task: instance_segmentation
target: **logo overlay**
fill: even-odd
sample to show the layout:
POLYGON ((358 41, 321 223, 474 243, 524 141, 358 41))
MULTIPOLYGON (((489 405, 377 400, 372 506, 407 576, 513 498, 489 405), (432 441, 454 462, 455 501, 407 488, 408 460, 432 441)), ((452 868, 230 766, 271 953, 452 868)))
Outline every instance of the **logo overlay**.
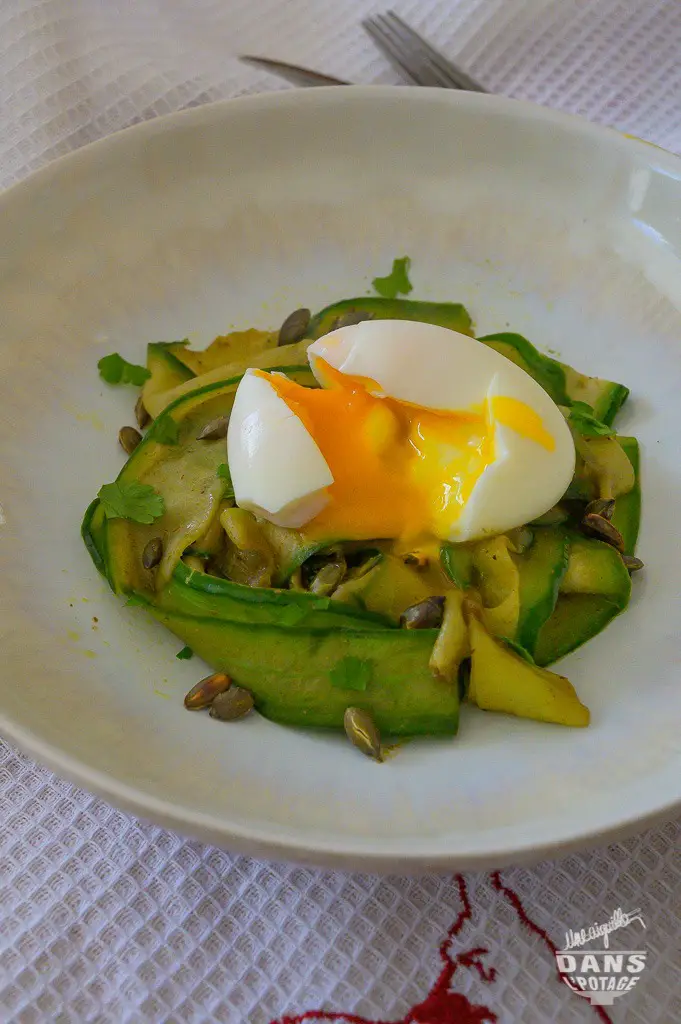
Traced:
MULTIPOLYGON (((646 964, 647 950, 631 948, 611 950, 610 937, 612 933, 637 923, 645 930, 646 926, 639 909, 626 913, 618 907, 607 922, 590 926, 577 932, 570 929, 565 935, 565 948, 556 952, 557 966, 562 979, 573 992, 588 999, 592 1005, 611 1006, 616 998, 632 990, 638 982, 646 964), (598 948, 583 948, 594 942, 598 943, 598 948)), ((637 943, 627 942, 631 947, 637 943)))

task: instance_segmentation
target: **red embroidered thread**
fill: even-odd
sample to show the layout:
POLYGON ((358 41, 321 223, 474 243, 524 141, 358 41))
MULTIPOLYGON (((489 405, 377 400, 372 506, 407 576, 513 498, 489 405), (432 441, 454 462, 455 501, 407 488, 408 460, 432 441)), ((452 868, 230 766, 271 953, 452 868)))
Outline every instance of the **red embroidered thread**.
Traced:
MULTIPOLYGON (((495 967, 486 967, 483 958, 490 952, 484 947, 476 947, 452 956, 450 945, 473 915, 465 880, 460 873, 454 877, 458 887, 462 908, 439 947, 439 955, 443 966, 431 990, 424 1001, 413 1007, 402 1019, 391 1022, 374 1020, 352 1013, 317 1010, 311 1010, 295 1016, 286 1015, 276 1020, 271 1024, 302 1024, 325 1021, 335 1024, 496 1024, 498 1016, 487 1006, 472 1004, 464 994, 450 991, 453 978, 459 966, 475 971, 483 982, 491 985, 497 974, 495 967)), ((509 901, 523 926, 540 938, 553 956, 558 949, 546 931, 530 919, 517 893, 502 882, 500 871, 490 874, 491 885, 509 901)), ((612 1020, 602 1007, 592 1006, 593 1010, 604 1024, 612 1024, 612 1020)), ((562 977, 556 966, 557 977, 562 982, 562 977)))
MULTIPOLYGON (((505 896, 517 914, 519 919, 523 925, 540 938, 555 957, 558 948, 548 935, 546 931, 529 918, 517 893, 503 884, 499 871, 495 871, 489 877, 494 888, 505 896)), ((612 1024, 612 1019, 601 1006, 591 1006, 597 1016, 606 1024, 612 1024)), ((557 976, 562 983, 564 977, 558 969, 556 960, 556 970, 557 976)))
POLYGON ((423 1002, 415 1006, 399 1021, 389 1022, 369 1019, 352 1013, 312 1010, 299 1015, 283 1017, 271 1024, 303 1024, 315 1021, 331 1021, 335 1024, 494 1024, 498 1019, 497 1015, 486 1006, 472 1004, 464 994, 450 991, 450 986, 455 973, 459 966, 475 970, 483 981, 490 984, 496 976, 495 968, 486 968, 482 959, 489 951, 483 947, 476 947, 451 957, 450 944, 460 933, 465 923, 471 919, 472 911, 465 881, 462 875, 456 874, 455 879, 463 907, 439 947, 439 955, 443 966, 431 990, 423 1002))

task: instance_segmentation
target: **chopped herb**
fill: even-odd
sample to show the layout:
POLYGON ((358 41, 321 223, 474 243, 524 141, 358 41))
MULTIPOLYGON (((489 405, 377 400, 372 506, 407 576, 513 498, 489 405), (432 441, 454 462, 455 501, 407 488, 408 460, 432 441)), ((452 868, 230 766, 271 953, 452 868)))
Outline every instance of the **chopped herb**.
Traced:
POLYGON ((130 363, 117 353, 112 353, 99 360, 98 367, 100 377, 109 384, 128 384, 141 387, 151 375, 150 371, 143 366, 130 363))
POLYGON ((139 595, 132 593, 125 602, 125 606, 134 607, 147 605, 147 601, 139 595))
POLYGON ((188 646, 184 646, 176 655, 177 660, 188 660, 192 658, 194 653, 192 649, 188 646))
POLYGON ((160 415, 154 422, 148 434, 153 440, 162 445, 176 445, 179 440, 179 426, 175 420, 169 415, 160 415))
POLYGON ((165 503, 163 497, 151 486, 134 480, 129 482, 118 481, 102 486, 98 494, 102 507, 107 518, 122 518, 145 524, 150 524, 165 512, 165 503))
POLYGON ((373 663, 367 660, 352 656, 347 656, 337 663, 330 672, 330 678, 332 686, 341 689, 360 691, 365 691, 373 676, 373 663))
POLYGON ((593 414, 593 410, 591 406, 583 402, 574 402, 569 409, 569 420, 580 433, 586 436, 597 436, 612 437, 615 433, 614 429, 598 420, 593 414))
POLYGON ((218 466, 217 473, 218 477, 227 481, 227 483, 224 494, 224 498, 228 499, 234 499, 235 496, 229 467, 227 463, 223 463, 218 466))
POLYGON ((312 606, 314 610, 325 611, 329 608, 331 603, 330 598, 320 598, 316 600, 312 606))
POLYGON ((391 273, 384 277, 377 277, 372 282, 373 288, 380 296, 390 299, 395 299, 399 294, 406 295, 412 291, 412 286, 408 275, 411 262, 410 258, 405 256, 394 260, 391 273))
POLYGON ((279 617, 279 624, 285 626, 295 626, 305 618, 307 613, 305 608, 299 605, 291 604, 283 608, 279 617))

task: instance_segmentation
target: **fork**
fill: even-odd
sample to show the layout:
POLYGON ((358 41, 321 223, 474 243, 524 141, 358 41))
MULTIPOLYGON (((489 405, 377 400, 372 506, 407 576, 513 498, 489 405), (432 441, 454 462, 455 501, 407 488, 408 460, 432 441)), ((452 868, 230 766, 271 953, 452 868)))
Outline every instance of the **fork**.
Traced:
POLYGON ((377 45, 398 69, 403 74, 415 84, 421 86, 432 86, 485 93, 487 91, 475 80, 457 67, 406 23, 394 11, 389 11, 385 14, 367 18, 361 23, 377 45))

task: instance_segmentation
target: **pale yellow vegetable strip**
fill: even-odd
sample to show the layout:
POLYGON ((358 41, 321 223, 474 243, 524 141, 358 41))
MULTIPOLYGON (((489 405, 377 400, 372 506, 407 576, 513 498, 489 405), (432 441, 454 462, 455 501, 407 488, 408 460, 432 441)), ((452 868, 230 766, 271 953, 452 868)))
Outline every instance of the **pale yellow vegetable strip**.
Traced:
POLYGON ((460 664, 469 651, 468 628, 464 618, 463 609, 464 592, 458 590, 451 590, 446 593, 443 620, 429 662, 431 672, 448 683, 455 684, 460 664))
POLYGON ((587 727, 591 718, 588 708, 582 704, 568 679, 541 667, 528 663, 491 637, 473 615, 469 623, 471 650, 471 674, 468 695, 469 701, 484 710, 502 712, 525 718, 575 727, 587 727))
POLYGON ((208 372, 193 378, 167 391, 150 396, 147 408, 151 416, 155 418, 172 402, 183 395, 209 384, 239 376, 249 368, 265 369, 277 366, 307 365, 307 348, 311 343, 310 339, 290 345, 266 349, 259 353, 248 355, 225 365, 219 366, 208 372))

